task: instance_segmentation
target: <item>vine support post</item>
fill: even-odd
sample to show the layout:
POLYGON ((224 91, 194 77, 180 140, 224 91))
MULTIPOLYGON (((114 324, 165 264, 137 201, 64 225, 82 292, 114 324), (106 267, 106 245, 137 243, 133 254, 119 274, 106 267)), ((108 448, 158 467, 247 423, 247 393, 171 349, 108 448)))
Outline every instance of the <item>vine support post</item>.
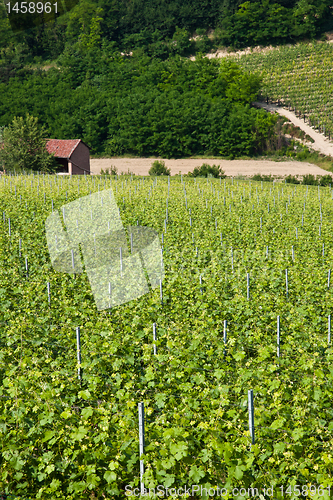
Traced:
POLYGON ((331 315, 328 315, 328 346, 330 346, 331 342, 331 315))
POLYGON ((81 350, 80 331, 80 327, 76 327, 76 331, 77 349, 77 353, 78 371, 78 379, 80 382, 80 386, 82 382, 81 363, 81 350))
POLYGON ((253 390, 251 389, 252 390, 248 390, 248 406, 249 424, 249 428, 251 440, 251 444, 254 445, 255 443, 255 437, 254 418, 254 413, 253 394, 253 390))
POLYGON ((71 249, 71 254, 72 266, 73 270, 75 270, 74 255, 74 251, 75 250, 71 249))
POLYGON ((328 273, 328 279, 327 286, 329 290, 330 287, 330 283, 331 271, 329 268, 328 273))
POLYGON ((224 351, 224 356, 226 353, 227 335, 227 320, 224 320, 223 333, 223 339, 225 348, 224 351))
MULTIPOLYGON (((145 442, 144 416, 144 403, 142 402, 138 404, 139 422, 139 452, 140 458, 144 454, 145 442)), ((145 489, 143 480, 144 470, 144 461, 140 459, 140 488, 141 495, 145 495, 145 489)))
POLYGON ((286 284, 286 296, 288 300, 288 269, 285 270, 286 284))
POLYGON ((280 358, 280 316, 277 316, 277 357, 280 358))
POLYGON ((47 287, 48 301, 49 305, 51 301, 50 298, 51 300, 50 293, 50 284, 51 283, 47 282, 47 287))
POLYGON ((160 298, 161 304, 163 307, 163 294, 162 285, 162 281, 160 278, 160 298))
POLYGON ((250 280, 249 273, 247 273, 247 300, 251 299, 250 298, 250 280))
POLYGON ((156 323, 153 323, 153 342, 154 340, 153 349, 154 355, 157 355, 157 350, 155 342, 156 342, 156 323))

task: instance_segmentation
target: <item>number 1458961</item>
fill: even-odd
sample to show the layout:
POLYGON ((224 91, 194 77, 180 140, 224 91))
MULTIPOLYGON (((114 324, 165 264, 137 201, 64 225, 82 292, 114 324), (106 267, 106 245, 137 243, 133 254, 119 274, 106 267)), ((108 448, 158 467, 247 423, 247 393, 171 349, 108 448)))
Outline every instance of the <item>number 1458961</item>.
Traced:
POLYGON ((49 2, 18 2, 14 3, 8 2, 6 5, 8 14, 14 13, 18 13, 25 14, 25 13, 32 14, 38 13, 39 14, 44 13, 48 14, 52 12, 57 13, 58 11, 58 7, 57 2, 53 3, 49 2))
POLYGON ((282 495, 304 496, 305 497, 318 495, 323 497, 326 492, 330 497, 330 491, 331 487, 329 486, 325 487, 321 485, 289 485, 288 487, 280 486, 276 489, 281 491, 282 495))

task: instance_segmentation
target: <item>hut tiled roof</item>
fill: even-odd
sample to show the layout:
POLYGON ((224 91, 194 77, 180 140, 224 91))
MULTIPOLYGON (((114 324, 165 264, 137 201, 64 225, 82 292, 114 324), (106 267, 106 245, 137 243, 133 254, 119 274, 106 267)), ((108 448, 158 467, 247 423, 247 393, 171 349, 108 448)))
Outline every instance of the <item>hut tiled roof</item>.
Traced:
POLYGON ((65 140, 49 139, 46 144, 46 148, 49 153, 54 153, 55 156, 59 158, 70 158, 71 155, 81 141, 81 139, 65 140))

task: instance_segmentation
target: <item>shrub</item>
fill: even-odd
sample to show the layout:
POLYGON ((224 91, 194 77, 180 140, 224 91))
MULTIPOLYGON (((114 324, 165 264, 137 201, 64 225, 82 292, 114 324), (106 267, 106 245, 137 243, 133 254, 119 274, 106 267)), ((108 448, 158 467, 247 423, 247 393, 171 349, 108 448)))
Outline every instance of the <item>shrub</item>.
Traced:
POLYGON ((100 174, 101 175, 117 175, 117 168, 114 166, 112 164, 110 168, 106 168, 105 170, 101 169, 100 174))
POLYGON ((266 175, 256 174, 251 177, 251 180, 258 181, 273 182, 274 179, 272 175, 266 175))
POLYGON ((303 179, 302 184, 309 185, 329 186, 329 185, 333 183, 332 176, 329 174, 322 176, 317 176, 315 179, 315 176, 311 174, 303 175, 303 179))
POLYGON ((152 164, 152 165, 149 171, 149 175, 153 176, 166 175, 170 175, 170 169, 167 168, 164 161, 155 160, 152 164))
POLYGON ((307 174, 303 176, 302 184, 307 185, 318 185, 318 182, 316 180, 314 175, 312 174, 307 174))
POLYGON ((320 186, 330 186, 328 185, 332 184, 332 176, 329 174, 322 176, 317 176, 317 180, 320 186))
POLYGON ((197 177, 208 177, 221 178, 225 178, 226 176, 220 166, 205 164, 205 163, 199 167, 195 167, 193 171, 194 172, 189 173, 190 176, 197 177))
POLYGON ((290 175, 289 175, 285 178, 285 182, 287 183, 296 184, 300 184, 301 182, 301 181, 297 179, 297 177, 290 175))

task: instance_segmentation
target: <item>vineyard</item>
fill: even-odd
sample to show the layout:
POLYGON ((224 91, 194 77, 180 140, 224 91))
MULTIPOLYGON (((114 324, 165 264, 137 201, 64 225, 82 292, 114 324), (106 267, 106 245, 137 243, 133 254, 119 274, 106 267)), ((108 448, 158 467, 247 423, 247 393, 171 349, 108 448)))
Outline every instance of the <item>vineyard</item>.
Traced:
POLYGON ((332 64, 333 44, 329 43, 310 43, 308 44, 299 44, 295 46, 283 46, 265 53, 254 53, 247 55, 238 56, 238 63, 245 69, 251 72, 261 71, 263 75, 263 85, 261 91, 262 98, 270 102, 274 102, 286 106, 308 122, 312 126, 330 138, 333 134, 333 103, 331 90, 333 82, 332 64))
MULTIPOLYGON (((168 498, 179 498, 174 489, 198 485, 191 498, 212 498, 212 489, 223 488, 223 498, 251 498, 256 487, 261 498, 329 498, 333 474, 333 379, 331 337, 332 292, 331 272, 333 257, 333 189, 326 187, 191 177, 143 178, 132 176, 63 177, 42 175, 1 176, 0 333, 0 440, 1 452, 0 491, 10 499, 125 499, 130 492, 137 496, 141 488, 169 488, 168 498), (134 301, 98 312, 86 273, 68 274, 53 271, 46 242, 45 221, 53 212, 72 200, 112 188, 124 227, 138 225, 151 227, 160 235, 165 273, 161 286, 134 301), (145 444, 140 457, 138 404, 144 413, 145 444), (273 488, 274 496, 263 493, 263 488, 273 488)), ((258 65, 258 55, 249 60, 258 65)))

